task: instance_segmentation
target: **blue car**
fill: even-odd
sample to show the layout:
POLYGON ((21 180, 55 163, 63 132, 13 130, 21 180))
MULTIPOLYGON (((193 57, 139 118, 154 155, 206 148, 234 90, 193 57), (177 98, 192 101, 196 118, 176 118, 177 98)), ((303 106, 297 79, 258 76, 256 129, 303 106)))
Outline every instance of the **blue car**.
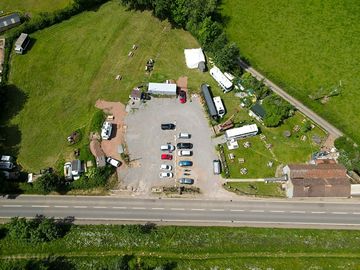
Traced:
POLYGON ((192 166, 193 164, 193 162, 192 161, 184 160, 183 161, 179 161, 178 165, 181 167, 192 166))

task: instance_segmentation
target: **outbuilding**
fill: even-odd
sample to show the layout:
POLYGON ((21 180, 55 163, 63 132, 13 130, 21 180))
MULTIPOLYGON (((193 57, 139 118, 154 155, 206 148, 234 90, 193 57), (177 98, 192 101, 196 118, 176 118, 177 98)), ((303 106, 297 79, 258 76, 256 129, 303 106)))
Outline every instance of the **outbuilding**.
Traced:
POLYGON ((148 92, 149 94, 162 95, 171 95, 176 96, 177 92, 177 85, 174 83, 149 83, 148 88, 148 92))
POLYGON ((0 32, 2 32, 9 29, 14 27, 22 23, 21 22, 19 15, 16 13, 14 13, 9 15, 0 17, 0 32))
POLYGON ((260 122, 262 122, 266 114, 266 112, 264 108, 262 107, 260 103, 256 103, 250 108, 249 113, 250 116, 255 118, 256 119, 260 122))
POLYGON ((25 33, 21 33, 21 34, 15 43, 15 49, 14 49, 17 54, 22 54, 26 49, 30 42, 30 38, 28 34, 25 33))

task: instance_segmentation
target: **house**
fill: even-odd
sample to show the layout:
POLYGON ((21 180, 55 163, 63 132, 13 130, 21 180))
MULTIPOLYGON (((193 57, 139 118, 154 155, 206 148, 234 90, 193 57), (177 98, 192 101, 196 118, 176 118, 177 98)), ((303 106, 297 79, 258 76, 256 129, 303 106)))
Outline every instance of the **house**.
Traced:
POLYGON ((22 33, 21 34, 15 43, 15 49, 14 49, 17 54, 22 54, 26 49, 30 42, 30 38, 28 34, 22 33))
POLYGON ((289 164, 283 168, 283 172, 287 177, 287 181, 285 185, 287 197, 291 198, 294 197, 349 197, 351 194, 351 187, 350 182, 347 176, 347 169, 342 165, 334 163, 320 163, 318 164, 289 164))
POLYGON ((250 124, 252 125, 247 125, 237 128, 230 129, 225 131, 225 137, 227 141, 236 140, 242 138, 253 136, 257 134, 258 132, 258 128, 256 124, 250 124))
POLYGON ((0 17, 0 33, 5 31, 18 25, 22 23, 21 22, 19 15, 16 13, 14 13, 12 14, 0 17))
POLYGON ((249 111, 249 116, 253 117, 258 120, 258 121, 262 123, 264 118, 266 114, 265 110, 261 105, 261 104, 257 102, 257 103, 252 106, 249 111))
POLYGON ((172 95, 176 96, 177 92, 177 85, 174 83, 149 83, 148 88, 148 93, 158 95, 172 95))

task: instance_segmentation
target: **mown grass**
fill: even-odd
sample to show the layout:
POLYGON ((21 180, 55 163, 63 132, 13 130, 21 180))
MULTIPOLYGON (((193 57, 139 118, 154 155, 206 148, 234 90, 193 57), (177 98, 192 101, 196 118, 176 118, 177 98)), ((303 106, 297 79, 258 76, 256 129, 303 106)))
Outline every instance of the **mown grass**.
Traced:
POLYGON ((63 8, 72 2, 71 0, 2 0, 0 4, 0 10, 6 12, 20 11, 25 13, 29 13, 33 15, 42 12, 49 12, 54 11, 54 10, 63 8))
POLYGON ((287 92, 296 97, 358 142, 360 142, 360 134, 358 130, 360 126, 360 108, 358 104, 358 90, 360 83, 360 73, 358 66, 360 59, 360 52, 358 48, 360 41, 359 31, 360 27, 360 7, 357 1, 315 1, 311 2, 295 0, 290 3, 282 1, 258 0, 251 1, 243 0, 223 0, 222 12, 227 18, 227 32, 230 38, 238 44, 242 55, 250 60, 251 64, 266 74, 277 83, 284 87, 287 92), (317 101, 311 100, 308 95, 313 94, 322 88, 329 92, 331 88, 339 85, 341 80, 342 92, 340 96, 333 97, 324 105, 317 101))
POLYGON ((357 269, 359 261, 359 244, 360 231, 332 230, 282 229, 211 227, 177 227, 173 226, 159 227, 149 231, 143 232, 134 229, 130 226, 101 226, 74 226, 64 238, 48 243, 34 244, 19 242, 6 236, 0 240, 1 259, 11 258, 16 259, 44 258, 48 256, 63 256, 81 266, 77 269, 84 269, 98 264, 115 263, 118 256, 133 255, 143 260, 156 261, 160 263, 166 261, 176 261, 176 269, 183 269, 190 266, 196 269, 206 269, 217 266, 223 269, 227 266, 233 269, 254 269, 250 267, 260 267, 271 266, 279 269, 306 269, 310 266, 319 267, 315 269, 340 269, 345 266, 349 269, 357 269))
POLYGON ((252 182, 227 182, 225 188, 230 191, 234 192, 241 195, 253 195, 261 197, 284 197, 285 195, 282 189, 281 188, 281 184, 277 183, 252 182))
POLYGON ((72 150, 67 147, 66 138, 72 131, 89 125, 95 109, 94 104, 97 99, 126 102, 132 88, 150 80, 161 81, 167 79, 175 79, 186 74, 189 78, 189 87, 194 90, 199 88, 201 82, 210 81, 210 74, 203 74, 195 70, 186 69, 183 51, 184 48, 198 47, 198 43, 189 33, 178 29, 171 29, 169 23, 160 21, 153 17, 150 12, 137 12, 127 11, 115 0, 101 6, 97 11, 88 11, 74 17, 69 20, 31 35, 34 41, 32 48, 24 55, 12 55, 10 82, 28 97, 21 112, 12 118, 9 124, 19 127, 20 139, 18 161, 26 170, 35 170, 55 164, 57 160, 67 157, 72 150), (149 75, 145 73, 144 66, 149 58, 155 59, 155 70, 149 75), (139 45, 132 58, 127 56, 134 43, 139 45), (123 77, 120 82, 114 78, 119 74, 123 77))

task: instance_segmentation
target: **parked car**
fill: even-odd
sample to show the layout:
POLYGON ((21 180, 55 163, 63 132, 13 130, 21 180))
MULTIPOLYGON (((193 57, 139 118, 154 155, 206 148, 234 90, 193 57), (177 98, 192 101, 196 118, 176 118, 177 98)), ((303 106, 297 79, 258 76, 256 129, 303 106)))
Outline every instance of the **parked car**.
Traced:
POLYGON ((221 173, 221 164, 220 160, 213 160, 213 171, 215 175, 217 175, 221 173))
POLYGON ((194 180, 190 178, 181 178, 177 180, 179 181, 178 182, 181 184, 187 184, 192 185, 194 182, 194 180))
POLYGON ((174 146, 170 144, 165 144, 167 145, 161 145, 160 150, 163 151, 167 151, 171 152, 175 150, 175 146, 174 146))
POLYGON ((184 91, 180 91, 179 94, 179 99, 180 103, 186 103, 186 92, 184 91))
POLYGON ((178 149, 191 149, 193 148, 193 144, 191 143, 178 143, 177 146, 178 149))
POLYGON ((15 159, 11 156, 3 155, 1 155, 0 160, 0 170, 12 170, 16 167, 15 163, 15 159))
POLYGON ((191 134, 187 133, 185 133, 181 132, 180 134, 179 132, 178 138, 181 139, 190 139, 191 138, 191 134))
POLYGON ((168 154, 161 154, 161 159, 164 160, 172 160, 172 155, 168 154))
POLYGON ((172 178, 173 177, 173 173, 171 172, 161 172, 159 175, 160 178, 172 178))
POLYGON ((179 161, 178 165, 181 167, 186 167, 194 165, 193 164, 193 162, 191 161, 185 160, 181 160, 183 161, 179 161))
POLYGON ((178 156, 192 156, 192 151, 188 150, 179 150, 178 152, 178 156))
POLYGON ((72 167, 71 162, 66 162, 64 165, 64 174, 65 180, 72 180, 72 167))
POLYGON ((101 138, 105 140, 109 140, 111 136, 112 128, 112 124, 109 122, 105 121, 103 124, 101 132, 101 138))
POLYGON ((161 164, 160 169, 161 170, 171 171, 172 170, 172 166, 170 165, 165 164, 161 164))
POLYGON ((107 157, 106 162, 115 167, 118 167, 122 164, 121 163, 120 161, 110 157, 107 157))
POLYGON ((175 124, 169 123, 165 123, 167 124, 161 124, 161 129, 164 130, 171 130, 175 129, 176 125, 175 127, 175 124))

